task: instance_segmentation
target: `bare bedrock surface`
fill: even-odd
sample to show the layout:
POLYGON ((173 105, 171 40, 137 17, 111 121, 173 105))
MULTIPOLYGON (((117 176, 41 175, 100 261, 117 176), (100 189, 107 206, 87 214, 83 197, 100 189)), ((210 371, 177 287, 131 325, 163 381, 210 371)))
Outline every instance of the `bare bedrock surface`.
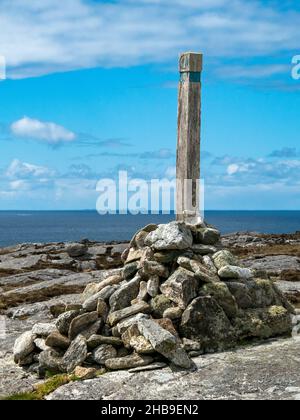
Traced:
MULTIPOLYGON (((65 244, 51 244, 21 245, 0 250, 0 396, 10 395, 31 390, 38 381, 37 377, 14 364, 12 353, 13 343, 22 332, 30 330, 34 324, 54 321, 48 309, 56 303, 73 304, 79 303, 82 291, 88 283, 97 282, 117 272, 122 265, 121 255, 127 244, 107 244, 89 243, 87 252, 83 245, 70 248, 65 244)), ((158 399, 213 399, 217 398, 232 399, 300 399, 300 343, 299 338, 284 340, 280 340, 258 346, 240 348, 233 352, 202 356, 194 360, 198 369, 190 372, 174 372, 169 368, 161 370, 131 374, 127 372, 109 373, 100 378, 89 381, 72 383, 59 389, 52 394, 48 399, 135 399, 139 398, 158 399)), ((300 306, 300 234, 290 235, 271 235, 240 234, 225 236, 222 241, 224 246, 228 247, 249 267, 267 270, 282 290, 296 306, 300 306)))
POLYGON ((131 374, 127 372, 109 373, 99 378, 79 383, 72 383, 60 388, 46 399, 53 400, 72 400, 76 399, 89 400, 139 400, 178 400, 182 399, 211 400, 217 399, 232 400, 300 400, 300 379, 299 375, 300 363, 299 349, 300 345, 300 338, 286 340, 279 340, 261 345, 238 349, 236 351, 204 356, 194 359, 196 370, 191 372, 181 371, 172 371, 169 367, 162 370, 131 374))

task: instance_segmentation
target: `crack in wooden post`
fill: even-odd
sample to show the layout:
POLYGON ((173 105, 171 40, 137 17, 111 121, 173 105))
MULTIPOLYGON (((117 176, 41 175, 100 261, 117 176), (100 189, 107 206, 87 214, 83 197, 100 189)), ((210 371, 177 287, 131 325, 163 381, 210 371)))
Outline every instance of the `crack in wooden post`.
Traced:
POLYGON ((176 174, 177 182, 176 207, 176 214, 177 220, 192 223, 197 223, 201 221, 200 212, 200 196, 199 192, 200 184, 200 141, 201 119, 201 77, 203 58, 203 54, 187 52, 181 55, 179 62, 180 81, 179 84, 178 109, 178 129, 176 174))

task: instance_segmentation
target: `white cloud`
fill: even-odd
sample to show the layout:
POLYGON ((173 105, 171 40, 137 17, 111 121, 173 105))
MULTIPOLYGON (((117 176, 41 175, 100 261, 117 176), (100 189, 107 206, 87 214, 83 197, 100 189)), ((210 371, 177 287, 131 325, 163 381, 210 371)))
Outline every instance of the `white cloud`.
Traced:
MULTIPOLYGON (((1 29, 0 52, 6 57, 8 65, 8 78, 21 78, 47 74, 53 72, 95 67, 129 66, 139 64, 174 61, 174 55, 183 50, 200 50, 218 63, 224 58, 235 59, 263 55, 271 58, 280 53, 290 52, 298 49, 300 29, 299 23, 300 13, 288 7, 282 8, 279 2, 266 2, 262 0, 170 0, 122 0, 111 2, 101 2, 89 0, 47 0, 40 1, 36 0, 1 0, 0 11, 0 25, 1 29)), ((276 73, 282 69, 275 68, 276 73)))
POLYGON ((210 168, 203 171, 207 185, 232 186, 234 185, 247 188, 251 185, 269 185, 271 189, 272 186, 279 182, 288 185, 299 185, 300 165, 300 159, 277 159, 275 160, 269 157, 265 158, 241 158, 226 156, 224 157, 216 158, 211 164, 210 168))
POLYGON ((45 142, 52 145, 56 145, 62 142, 71 142, 76 139, 76 135, 72 132, 63 127, 52 122, 44 122, 31 118, 25 117, 11 124, 11 130, 14 135, 18 137, 27 138, 38 140, 45 142))
POLYGON ((238 172, 239 168, 239 165, 235 164, 232 164, 227 167, 227 171, 228 175, 232 175, 238 172))
MULTIPOLYGON (((46 167, 23 162, 17 159, 14 159, 9 166, 6 172, 6 177, 19 180, 30 178, 45 178, 50 177, 54 175, 54 171, 53 171, 46 167)), ((12 185, 17 185, 16 183, 12 185)))

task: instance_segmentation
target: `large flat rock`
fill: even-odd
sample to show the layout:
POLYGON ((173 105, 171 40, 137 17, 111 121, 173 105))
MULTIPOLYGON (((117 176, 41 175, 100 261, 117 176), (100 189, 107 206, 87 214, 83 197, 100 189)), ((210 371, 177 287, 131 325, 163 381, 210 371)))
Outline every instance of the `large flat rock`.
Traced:
POLYGON ((292 270, 300 270, 300 258, 296 256, 284 255, 263 256, 254 256, 249 258, 243 259, 242 262, 245 266, 255 269, 263 270, 267 271, 269 275, 274 276, 280 276, 283 271, 292 270))
POLYGON ((52 297, 67 294, 81 293, 87 284, 97 281, 103 280, 111 275, 118 274, 120 269, 111 270, 106 270, 87 273, 74 273, 63 276, 59 276, 53 279, 39 282, 27 286, 16 288, 0 294, 1 303, 4 307, 8 307, 20 305, 22 303, 40 302, 48 299, 52 297))
POLYGON ((97 379, 81 382, 71 383, 58 389, 46 399, 53 400, 178 400, 185 399, 212 400, 300 400, 300 379, 299 375, 300 365, 299 351, 300 347, 300 337, 293 339, 273 341, 262 345, 243 348, 230 352, 204 356, 194 359, 197 370, 188 372, 184 371, 173 371, 169 368, 157 371, 143 372, 131 374, 127 372, 108 373, 97 379))

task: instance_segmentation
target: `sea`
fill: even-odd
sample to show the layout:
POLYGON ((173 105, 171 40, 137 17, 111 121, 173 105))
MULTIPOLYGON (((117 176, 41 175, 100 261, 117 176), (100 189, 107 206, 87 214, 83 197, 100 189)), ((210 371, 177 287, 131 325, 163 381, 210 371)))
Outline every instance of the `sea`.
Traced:
MULTIPOLYGON (((120 241, 128 241, 138 229, 150 223, 166 223, 175 219, 175 215, 109 215, 101 216, 95 211, 0 211, 0 247, 9 246, 22 243, 38 243, 78 241, 84 239, 103 242, 120 241)), ((205 216, 206 221, 216 226, 224 234, 236 232, 283 233, 293 233, 300 230, 300 211, 206 211, 205 216)))

